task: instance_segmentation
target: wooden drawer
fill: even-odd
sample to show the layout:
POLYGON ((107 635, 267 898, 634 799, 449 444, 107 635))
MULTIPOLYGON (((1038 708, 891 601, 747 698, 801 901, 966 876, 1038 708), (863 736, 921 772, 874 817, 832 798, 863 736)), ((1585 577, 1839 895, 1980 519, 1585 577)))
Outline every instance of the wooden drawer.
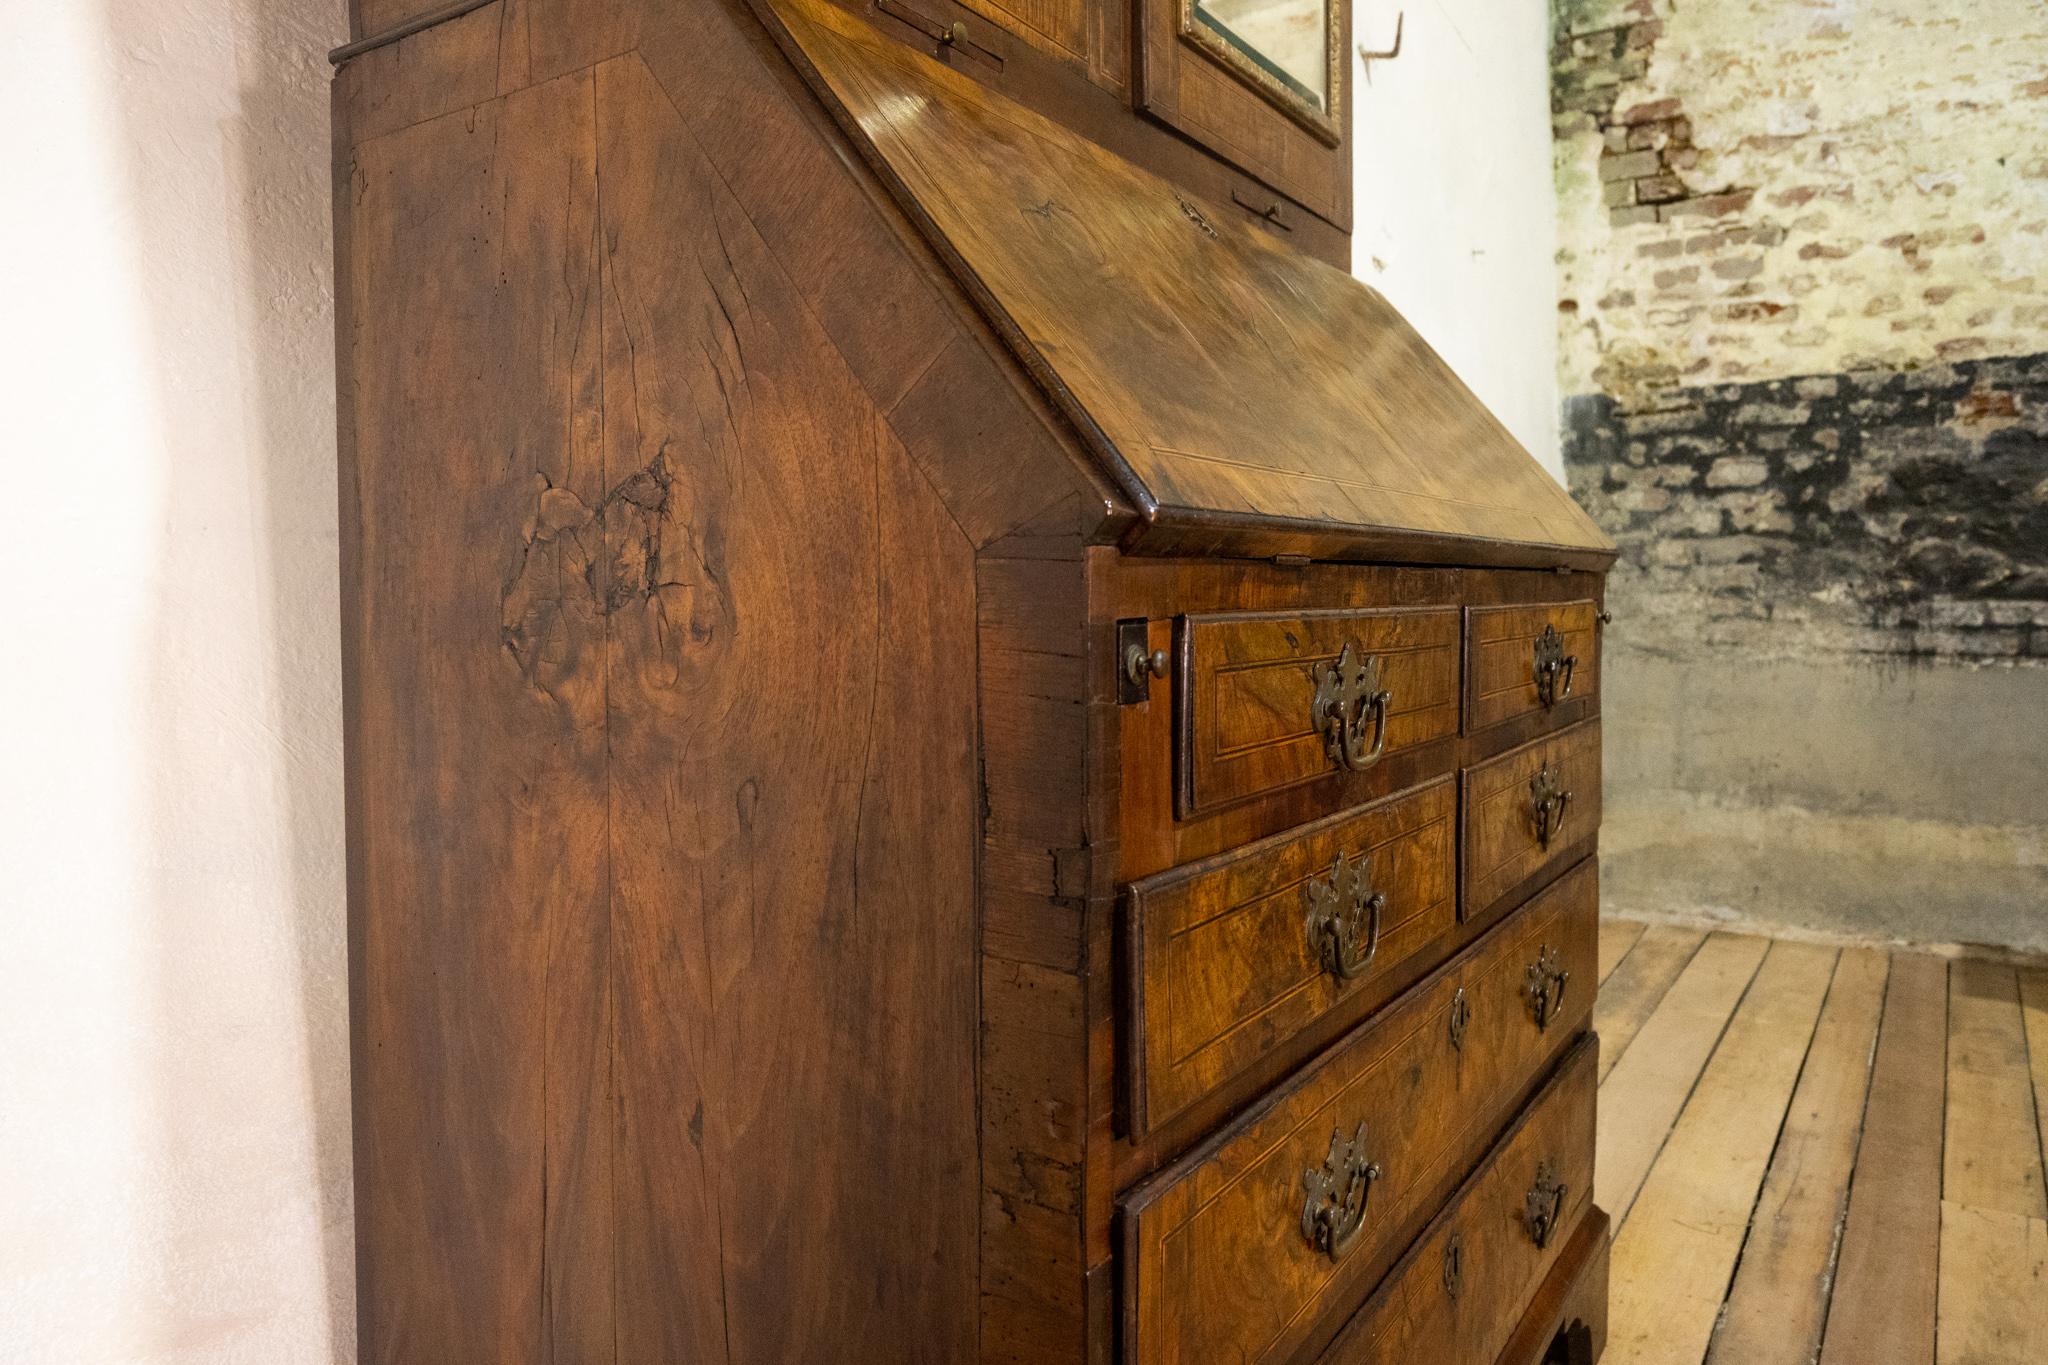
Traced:
POLYGON ((1415 976, 1395 972, 1421 956, 1445 953, 1456 924, 1455 781, 1448 779, 1130 886, 1131 951, 1129 958, 1131 1122, 1138 1134, 1164 1121, 1305 1028, 1338 1010, 1356 1016, 1391 997, 1396 983, 1415 976))
POLYGON ((1180 644, 1182 705, 1177 737, 1178 806, 1182 818, 1344 771, 1318 718, 1333 705, 1366 722, 1355 728, 1354 767, 1377 747, 1381 756, 1457 734, 1459 705, 1459 609, 1447 608, 1192 616, 1183 620, 1180 644), (1334 670, 1342 673, 1338 686, 1318 686, 1334 670), (1383 691, 1387 699, 1376 709, 1370 702, 1383 691))
POLYGON ((1512 917, 1219 1134, 1128 1196, 1123 1204, 1126 1356, 1131 1365, 1199 1365, 1208 1361, 1279 1362, 1290 1358, 1332 1314, 1354 1306, 1400 1243, 1473 1160, 1527 1085, 1587 1023, 1597 974, 1597 871, 1590 863, 1512 917), (1354 1141, 1359 1161, 1376 1163, 1361 1221, 1335 1258, 1304 1231, 1312 1183, 1327 1171, 1341 1174, 1354 1141))
POLYGON ((1591 1204, 1597 1081, 1597 1039, 1588 1036, 1575 1047, 1552 1080, 1324 1354, 1320 1365, 1378 1365, 1393 1361, 1494 1362, 1506 1348, 1552 1268, 1578 1240, 1576 1234, 1591 1204))
POLYGON ((1601 823, 1601 756, 1599 722, 1587 722, 1520 746, 1463 773, 1461 910, 1468 919, 1483 913, 1503 896, 1533 878, 1570 865, 1580 857, 1601 823))
POLYGON ((1528 606, 1473 607, 1467 610, 1465 728, 1472 733, 1517 717, 1551 711, 1567 701, 1596 699, 1599 685, 1598 609, 1594 601, 1586 600, 1528 606))

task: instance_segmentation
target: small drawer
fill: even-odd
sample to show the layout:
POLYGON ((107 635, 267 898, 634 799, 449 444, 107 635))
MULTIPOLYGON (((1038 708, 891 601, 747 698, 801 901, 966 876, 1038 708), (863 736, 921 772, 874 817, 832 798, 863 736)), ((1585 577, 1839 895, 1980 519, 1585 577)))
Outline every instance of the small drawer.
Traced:
POLYGON ((1597 972, 1597 872, 1590 862, 1519 912, 1223 1131, 1126 1197, 1123 1205, 1126 1359, 1134 1365, 1171 1365, 1218 1360, 1273 1363, 1289 1360, 1334 1313, 1351 1312, 1396 1248, 1478 1155, 1517 1097, 1588 1024, 1597 972))
POLYGON ((1602 819, 1600 726, 1596 720, 1575 726, 1513 749, 1463 774, 1462 815, 1463 842, 1462 913, 1467 920, 1483 913, 1506 894, 1533 878, 1571 865, 1595 835, 1602 819))
POLYGON ((1457 734, 1459 705, 1459 608, 1194 616, 1183 619, 1181 635, 1181 702, 1176 749, 1179 815, 1184 819, 1246 799, 1333 775, 1366 771, 1391 753, 1457 734))
POLYGON ((1593 601, 1585 600, 1552 604, 1468 608, 1467 616, 1465 728, 1472 733, 1521 716, 1553 712, 1568 701, 1588 701, 1597 697, 1599 682, 1598 608, 1593 601))
POLYGON ((1445 780, 1223 855, 1136 882, 1129 888, 1131 1026, 1128 1030, 1131 1123, 1137 1134, 1165 1121, 1311 1025, 1339 1011, 1354 1017, 1391 997, 1395 983, 1419 975, 1398 969, 1430 955, 1445 955, 1456 926, 1455 781, 1445 780))
POLYGON ((1324 1354, 1318 1365, 1375 1365, 1390 1361, 1498 1361, 1551 1271, 1568 1250, 1586 1253, 1577 1232, 1591 1206, 1597 1083, 1597 1040, 1589 1036, 1576 1047, 1552 1080, 1324 1354))

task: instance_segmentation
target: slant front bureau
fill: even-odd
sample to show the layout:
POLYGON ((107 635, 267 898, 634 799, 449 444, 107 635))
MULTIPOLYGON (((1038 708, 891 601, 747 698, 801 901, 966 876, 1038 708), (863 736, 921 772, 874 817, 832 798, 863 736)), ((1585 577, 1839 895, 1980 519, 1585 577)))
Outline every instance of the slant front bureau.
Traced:
POLYGON ((1602 603, 1609 544, 1389 305, 1349 276, 1349 14, 1313 0, 486 0, 355 0, 357 41, 337 54, 343 561, 360 1356, 366 1365, 830 1365, 835 1362, 1055 1365, 1589 1365, 1605 1337, 1606 1217, 1592 1205, 1602 603))

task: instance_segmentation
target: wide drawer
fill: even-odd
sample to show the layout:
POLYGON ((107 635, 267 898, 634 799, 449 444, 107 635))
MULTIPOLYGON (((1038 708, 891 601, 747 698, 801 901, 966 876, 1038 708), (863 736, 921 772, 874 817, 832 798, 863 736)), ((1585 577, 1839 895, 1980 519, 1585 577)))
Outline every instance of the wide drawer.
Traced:
POLYGON ((1521 606, 1472 607, 1467 612, 1465 729, 1470 733, 1522 716, 1553 711, 1571 701, 1587 702, 1597 697, 1599 684, 1598 607, 1591 600, 1521 606))
POLYGON ((1459 721, 1460 609, 1442 608, 1189 616, 1182 622, 1180 711, 1177 739, 1178 805, 1183 818, 1326 776, 1369 769, 1387 754, 1456 735, 1459 721))
POLYGON ((1592 720, 1510 750, 1463 774, 1462 817, 1463 840, 1462 911, 1468 919, 1480 914, 1524 882, 1577 861, 1602 820, 1600 725, 1592 720))
POLYGON ((1210 1361, 1280 1362, 1302 1347, 1319 1323, 1358 1302, 1375 1270, 1475 1158, 1512 1103, 1588 1021, 1597 969, 1597 870, 1589 863, 1517 913, 1221 1133, 1124 1199, 1126 1360, 1135 1365, 1201 1365, 1210 1361))
POLYGON ((1573 1051, 1551 1081, 1323 1355, 1319 1365, 1377 1365, 1397 1361, 1493 1362, 1507 1345, 1553 1266, 1571 1243, 1591 1203, 1597 1081, 1597 1039, 1588 1036, 1573 1051))
POLYGON ((1253 845, 1134 883, 1128 893, 1132 937, 1129 958, 1131 1121, 1136 1133, 1162 1123, 1302 1030, 1340 1010, 1354 1017, 1391 996, 1403 966, 1446 950, 1456 926, 1455 781, 1447 777, 1418 789, 1253 845))

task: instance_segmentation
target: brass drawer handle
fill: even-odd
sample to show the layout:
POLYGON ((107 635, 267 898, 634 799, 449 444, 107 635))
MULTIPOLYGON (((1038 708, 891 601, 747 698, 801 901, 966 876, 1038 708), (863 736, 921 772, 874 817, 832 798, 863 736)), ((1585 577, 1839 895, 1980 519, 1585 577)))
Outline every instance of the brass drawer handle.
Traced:
POLYGON ((1564 653, 1563 641, 1554 624, 1546 624, 1544 631, 1535 641, 1533 649, 1533 679, 1540 703, 1547 710, 1571 696, 1577 659, 1564 653))
POLYGON ((1371 859, 1363 855, 1354 862, 1339 851, 1326 875, 1309 879, 1303 893, 1307 909, 1306 927, 1309 945, 1326 971, 1341 981, 1351 981, 1364 974, 1375 957, 1380 941, 1386 894, 1373 889, 1371 859))
POLYGON ((1448 1027, 1450 1046, 1461 1055, 1471 1018, 1471 1006, 1465 990, 1461 986, 1455 994, 1449 1010, 1448 1027))
POLYGON ((1356 641, 1346 643, 1334 663, 1310 666, 1309 675, 1314 684, 1310 717, 1312 727, 1323 735, 1328 756, 1333 763, 1347 771, 1362 772, 1376 764, 1384 754, 1390 692, 1380 688, 1381 662, 1379 656, 1365 655, 1356 641), (1374 737, 1369 747, 1366 741, 1368 733, 1374 737))
POLYGON ((1558 1181, 1552 1164, 1546 1160, 1539 1164, 1534 1184, 1525 1197, 1524 1220, 1526 1230, 1539 1251, 1547 1248, 1560 1224, 1569 1187, 1558 1181))
POLYGON ((1546 759, 1529 783, 1532 821, 1539 846, 1547 851, 1564 828, 1567 810, 1573 798, 1572 792, 1560 789, 1558 778, 1546 759))
POLYGON ((1366 1124, 1361 1122, 1353 1136, 1347 1140, 1340 1129, 1333 1130, 1329 1152, 1321 1168, 1306 1169, 1303 1178, 1305 1197, 1299 1228, 1308 1245, 1334 1262, 1340 1261, 1356 1247, 1364 1228, 1365 1214, 1371 1188, 1381 1175, 1381 1168, 1365 1156, 1366 1124))
POLYGON ((1571 973, 1560 966, 1558 953, 1553 946, 1546 944, 1541 947, 1537 960, 1527 967, 1523 992, 1539 1031, 1547 1031, 1548 1025, 1561 1012, 1571 973))

